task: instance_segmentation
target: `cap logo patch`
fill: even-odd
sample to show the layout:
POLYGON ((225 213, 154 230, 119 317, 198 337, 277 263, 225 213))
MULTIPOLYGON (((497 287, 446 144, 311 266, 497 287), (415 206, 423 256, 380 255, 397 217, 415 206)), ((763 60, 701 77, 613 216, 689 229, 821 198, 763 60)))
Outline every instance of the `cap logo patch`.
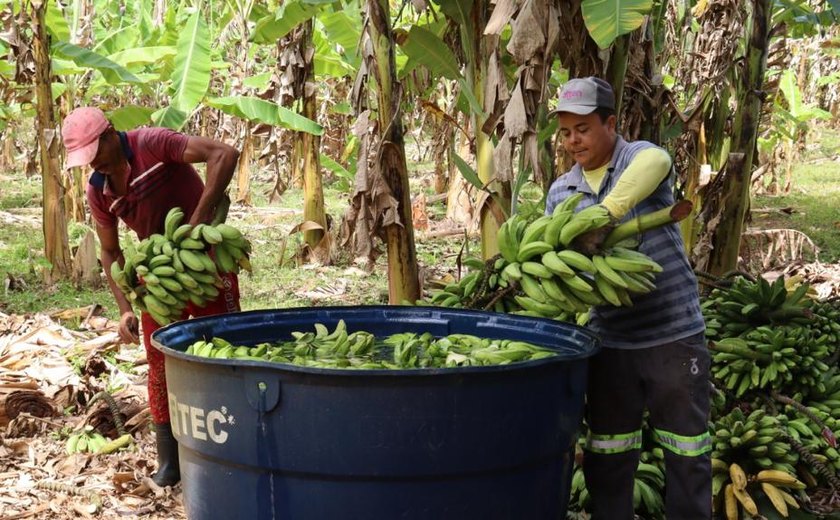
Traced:
POLYGON ((580 90, 570 90, 568 91, 563 93, 562 97, 565 99, 571 99, 583 97, 584 93, 580 90))

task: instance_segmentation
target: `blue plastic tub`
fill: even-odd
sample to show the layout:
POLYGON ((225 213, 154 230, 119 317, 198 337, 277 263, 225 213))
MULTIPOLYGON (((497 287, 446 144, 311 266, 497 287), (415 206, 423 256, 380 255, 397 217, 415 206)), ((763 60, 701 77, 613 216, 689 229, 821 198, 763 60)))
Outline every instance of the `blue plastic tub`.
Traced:
POLYGON ((313 520, 482 519, 560 519, 565 517, 577 431, 582 418, 587 360, 598 349, 597 337, 579 327, 554 321, 483 312, 425 307, 333 307, 246 312, 179 322, 154 332, 151 343, 165 354, 171 418, 179 449, 186 511, 190 520, 275 519, 313 520), (345 320, 349 331, 364 330, 383 336, 405 331, 428 332, 440 336, 458 332, 489 338, 524 340, 557 350, 558 357, 505 366, 401 370, 354 370, 320 369, 251 361, 204 359, 182 353, 194 340, 219 336, 239 345, 287 339, 292 331, 309 331, 317 321, 332 329, 340 318, 345 320))

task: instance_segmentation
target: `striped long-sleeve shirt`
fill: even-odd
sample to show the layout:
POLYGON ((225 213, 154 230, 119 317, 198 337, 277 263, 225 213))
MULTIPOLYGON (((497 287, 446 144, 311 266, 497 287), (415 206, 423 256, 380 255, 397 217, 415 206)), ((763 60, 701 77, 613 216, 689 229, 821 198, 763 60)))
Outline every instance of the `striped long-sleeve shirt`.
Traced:
MULTIPOLYGON (((700 309, 697 282, 687 258, 678 225, 673 224, 644 233, 640 238, 639 250, 651 257, 663 267, 663 272, 658 274, 655 281, 656 289, 648 294, 633 296, 634 306, 627 308, 600 306, 593 309, 589 327, 600 336, 605 347, 631 349, 659 346, 702 332, 705 327, 700 309)), ((546 201, 546 214, 550 214, 558 203, 579 191, 585 194, 578 210, 603 201, 638 152, 656 145, 645 141, 627 142, 619 136, 604 180, 598 193, 593 192, 585 180, 580 166, 576 165, 552 184, 546 201)), ((650 195, 627 213, 623 220, 631 219, 638 215, 652 212, 673 204, 673 175, 669 175, 650 195)))

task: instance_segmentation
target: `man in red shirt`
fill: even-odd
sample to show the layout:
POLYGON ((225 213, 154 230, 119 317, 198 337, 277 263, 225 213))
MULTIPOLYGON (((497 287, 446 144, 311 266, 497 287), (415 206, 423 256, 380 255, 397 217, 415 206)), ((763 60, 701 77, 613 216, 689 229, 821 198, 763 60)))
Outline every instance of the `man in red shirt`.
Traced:
MULTIPOLYGON (((63 122, 62 135, 67 154, 66 168, 89 165, 95 170, 85 191, 100 242, 102 265, 120 312, 119 334, 124 343, 138 342, 138 320, 130 302, 111 279, 109 267, 113 261, 124 263, 118 232, 118 223, 120 219, 142 239, 163 231, 165 217, 172 208, 180 207, 191 225, 210 222, 237 165, 239 152, 231 146, 208 138, 189 136, 163 128, 143 128, 125 132, 116 131, 99 108, 86 107, 74 109, 63 122), (206 185, 190 163, 206 162, 206 185)), ((158 456, 158 470, 153 479, 158 485, 166 486, 176 484, 180 479, 177 445, 171 430, 163 355, 150 346, 150 335, 160 326, 146 313, 141 313, 143 339, 149 366, 148 385, 151 414, 155 427, 158 456)), ((224 286, 216 300, 201 308, 189 305, 181 318, 210 315, 240 310, 238 280, 234 274, 223 275, 224 286)))

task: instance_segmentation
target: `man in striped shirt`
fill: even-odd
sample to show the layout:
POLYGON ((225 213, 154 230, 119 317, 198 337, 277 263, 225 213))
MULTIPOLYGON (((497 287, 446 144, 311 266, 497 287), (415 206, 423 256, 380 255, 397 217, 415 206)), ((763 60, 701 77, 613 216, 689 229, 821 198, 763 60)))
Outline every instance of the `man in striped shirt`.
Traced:
MULTIPOLYGON (((708 432, 709 398, 709 356, 704 339, 704 323, 700 312, 698 286, 686 255, 678 226, 674 224, 641 235, 639 249, 665 268, 656 278, 656 289, 647 295, 635 297, 633 307, 595 307, 589 325, 601 337, 603 349, 590 360, 586 415, 589 431, 583 465, 594 520, 632 520, 634 476, 641 449, 643 412, 647 408, 655 439, 664 447, 666 467, 666 517, 670 520, 703 520, 711 518, 711 439, 708 432)), ((569 80, 561 90, 556 113, 565 150, 574 158, 576 165, 552 184, 547 198, 546 214, 550 215, 557 204, 577 192, 585 195, 577 210, 595 204, 605 206, 615 223, 674 204, 671 159, 666 151, 646 141, 627 142, 617 133, 613 90, 606 81, 591 77, 569 80)), ((580 236, 574 245, 582 250, 597 250, 611 226, 580 236)))
MULTIPOLYGON (((99 108, 85 107, 72 111, 64 121, 62 131, 63 142, 67 151, 66 168, 90 165, 94 171, 87 186, 86 195, 100 242, 102 265, 120 312, 119 334, 124 343, 138 342, 138 320, 130 302, 111 279, 109 266, 116 260, 121 266, 124 262, 119 240, 118 223, 120 219, 142 239, 163 231, 165 217, 172 208, 181 207, 189 223, 194 225, 211 221, 235 170, 239 155, 238 151, 227 144, 201 137, 189 136, 163 128, 142 128, 126 132, 117 131, 99 108), (206 185, 190 163, 206 162, 206 185)), ((171 429, 164 369, 164 356, 150 345, 150 336, 159 326, 145 311, 140 318, 149 368, 148 383, 150 410, 155 427, 158 456, 158 470, 153 479, 159 486, 175 485, 180 479, 177 445, 171 429)), ((210 315, 240 310, 238 280, 234 274, 224 274, 219 297, 202 308, 189 304, 181 318, 210 315)))

